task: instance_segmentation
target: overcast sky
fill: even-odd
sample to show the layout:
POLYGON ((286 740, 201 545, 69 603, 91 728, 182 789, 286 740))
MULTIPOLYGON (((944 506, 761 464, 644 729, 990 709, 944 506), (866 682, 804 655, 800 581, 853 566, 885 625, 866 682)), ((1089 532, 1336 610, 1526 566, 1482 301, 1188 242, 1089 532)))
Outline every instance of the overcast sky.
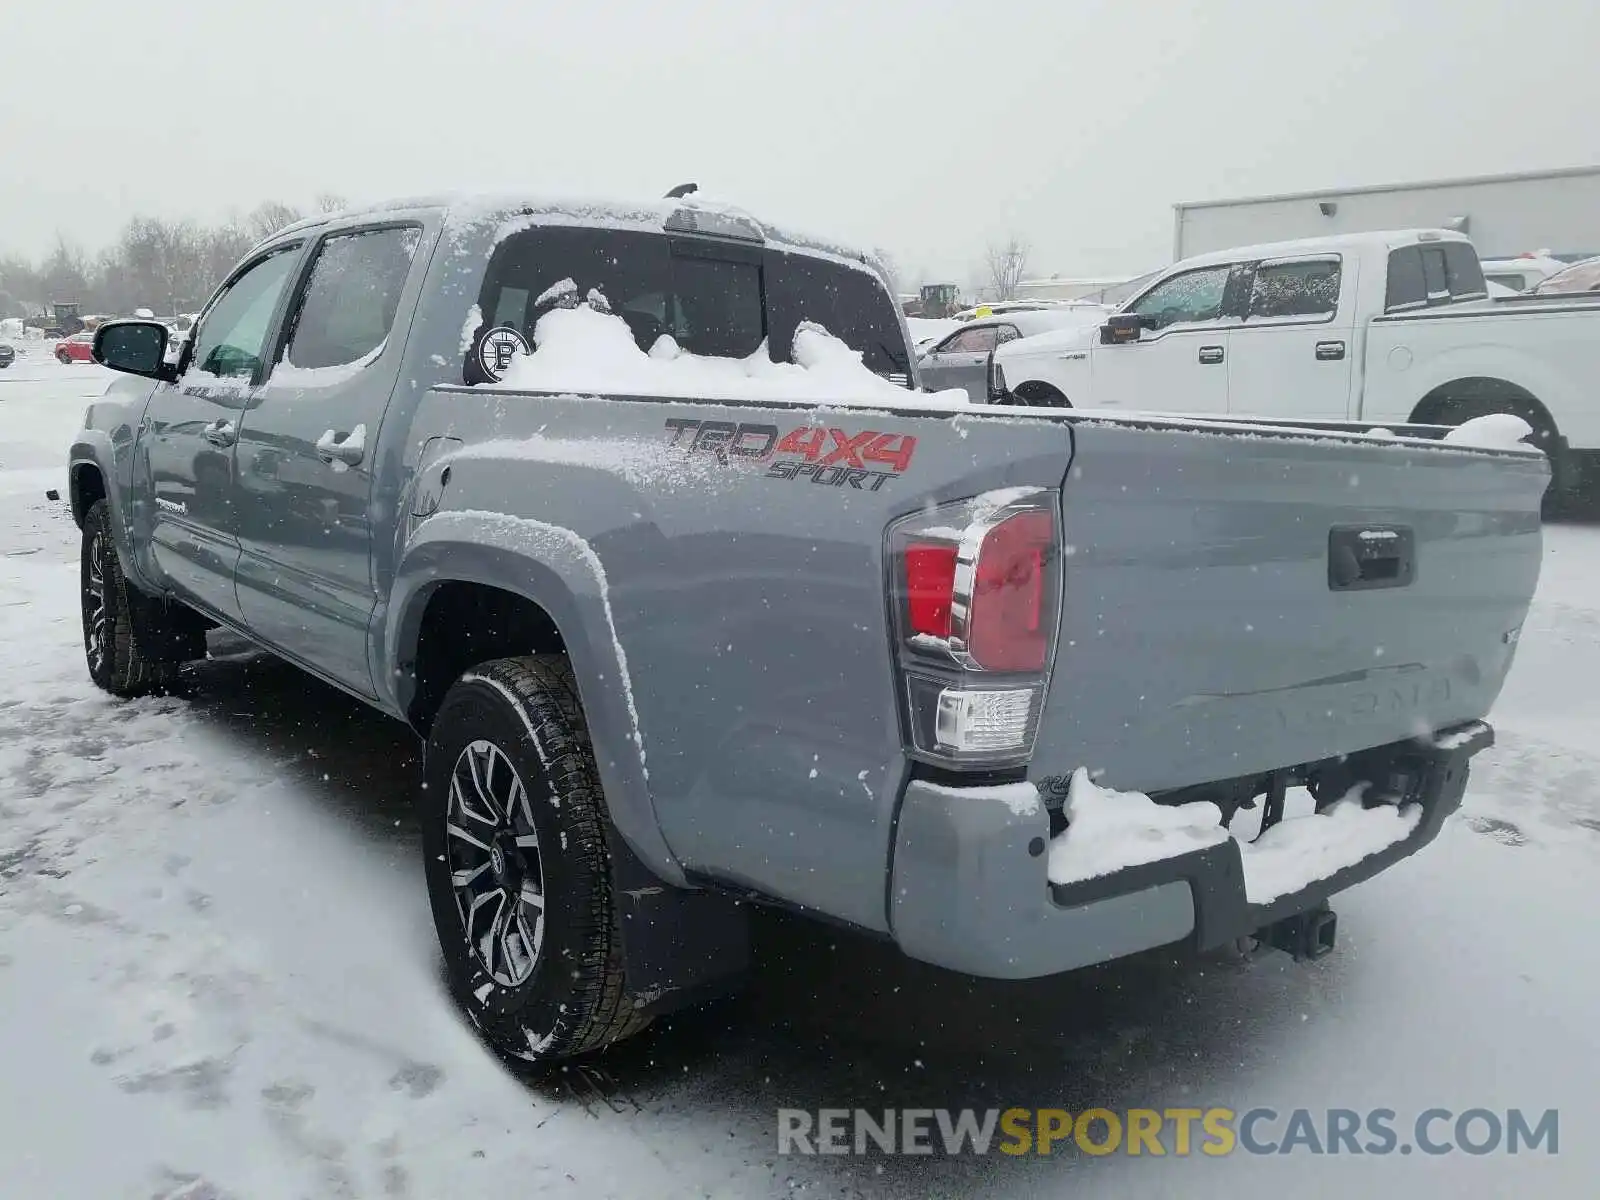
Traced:
POLYGON ((754 211, 893 252, 905 272, 967 277, 986 240, 1017 231, 1033 243, 1032 273, 1138 272, 1169 260, 1174 201, 1600 162, 1600 5, 1594 0, 973 0, 637 0, 76 0, 70 5, 0 1, 0 252, 44 253, 60 233, 96 250, 135 212, 212 219, 274 197, 304 204, 323 190, 360 198, 464 188, 652 198, 686 179, 754 211))

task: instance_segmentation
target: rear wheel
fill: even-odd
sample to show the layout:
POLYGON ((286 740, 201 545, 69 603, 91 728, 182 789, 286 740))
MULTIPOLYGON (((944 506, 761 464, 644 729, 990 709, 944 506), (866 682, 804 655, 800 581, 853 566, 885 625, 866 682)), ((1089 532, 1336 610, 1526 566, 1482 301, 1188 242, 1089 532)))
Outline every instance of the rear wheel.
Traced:
POLYGON ((620 922, 612 888, 608 816, 571 667, 561 656, 531 656, 490 661, 467 672, 447 693, 431 728, 427 745, 422 817, 426 873, 430 899, 451 990, 470 1018, 499 1051, 541 1064, 599 1049, 644 1029, 650 1018, 637 1014, 625 990, 620 922))
POLYGON ((1567 450, 1554 422, 1542 406, 1530 396, 1509 391, 1491 381, 1464 381, 1447 395, 1420 412, 1417 419, 1423 422, 1457 426, 1477 417, 1498 414, 1513 415, 1528 423, 1532 431, 1523 442, 1543 450, 1550 462, 1551 481, 1545 495, 1543 508, 1546 516, 1554 516, 1564 512, 1575 498, 1579 482, 1579 465, 1575 456, 1567 450))

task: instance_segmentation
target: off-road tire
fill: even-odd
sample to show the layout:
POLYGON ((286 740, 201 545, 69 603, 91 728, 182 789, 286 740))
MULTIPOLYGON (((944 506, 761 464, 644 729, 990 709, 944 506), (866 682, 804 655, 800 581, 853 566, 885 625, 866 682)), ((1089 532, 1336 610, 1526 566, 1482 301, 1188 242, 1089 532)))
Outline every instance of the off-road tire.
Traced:
POLYGON ((80 559, 81 611, 86 658, 92 680, 104 690, 121 697, 132 697, 168 689, 183 662, 204 655, 203 633, 178 623, 189 614, 172 611, 164 601, 147 596, 125 578, 115 547, 109 502, 103 498, 92 503, 83 520, 80 559))
POLYGON ((472 1022, 496 1049, 517 1059, 542 1064, 596 1051, 643 1030, 651 1020, 637 1011, 625 989, 621 928, 611 872, 609 819, 579 696, 569 662, 560 655, 497 659, 472 668, 449 689, 433 721, 427 739, 421 811, 427 885, 451 991, 472 1022), (459 896, 452 870, 463 871, 458 832, 451 832, 451 822, 466 823, 451 792, 469 748, 488 743, 510 762, 526 798, 520 820, 537 834, 537 859, 543 926, 529 976, 518 985, 492 976, 467 929, 467 899, 459 896))

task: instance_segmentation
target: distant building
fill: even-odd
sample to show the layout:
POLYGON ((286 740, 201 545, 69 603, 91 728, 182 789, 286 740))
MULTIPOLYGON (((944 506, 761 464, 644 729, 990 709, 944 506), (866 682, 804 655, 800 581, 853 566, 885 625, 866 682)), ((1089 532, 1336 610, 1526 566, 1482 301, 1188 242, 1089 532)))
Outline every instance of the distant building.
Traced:
POLYGON ((1401 228, 1453 228, 1469 235, 1484 258, 1510 258, 1545 248, 1566 261, 1600 253, 1600 166, 1337 189, 1174 205, 1174 260, 1236 246, 1308 237, 1401 228))
POLYGON ((1025 280, 1018 285, 1017 298, 1023 300, 1077 300, 1114 305, 1127 298, 1135 287, 1150 277, 1150 273, 1134 276, 1128 275, 1093 278, 1052 276, 1048 278, 1025 280))

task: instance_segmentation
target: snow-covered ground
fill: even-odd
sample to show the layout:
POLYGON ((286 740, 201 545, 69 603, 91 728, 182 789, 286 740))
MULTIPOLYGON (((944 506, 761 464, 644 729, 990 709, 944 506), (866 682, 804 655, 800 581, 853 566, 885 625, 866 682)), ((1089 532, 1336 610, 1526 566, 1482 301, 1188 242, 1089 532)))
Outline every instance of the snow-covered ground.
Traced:
POLYGON ((283 666, 219 640, 185 696, 117 704, 90 687, 81 656, 74 526, 43 489, 63 486, 62 449, 107 374, 92 366, 63 367, 33 351, 0 377, 0 1198, 133 1197, 622 1196, 1325 1196, 1590 1196, 1600 1163, 1596 1147, 1600 928, 1592 916, 1600 875, 1600 528, 1551 527, 1540 595, 1495 720, 1500 744, 1479 759, 1465 808, 1430 849, 1340 899, 1340 948, 1310 966, 1273 954, 1245 964, 1175 964, 1162 954, 1042 983, 989 985, 921 967, 865 941, 779 917, 762 919, 758 970, 746 996, 660 1026, 594 1070, 536 1082, 511 1077, 460 1024, 440 984, 409 802, 417 755, 407 732, 283 666), (1561 1109, 1559 1156, 1094 1158, 803 1158, 776 1154, 779 1107, 1210 1106, 1561 1109))

